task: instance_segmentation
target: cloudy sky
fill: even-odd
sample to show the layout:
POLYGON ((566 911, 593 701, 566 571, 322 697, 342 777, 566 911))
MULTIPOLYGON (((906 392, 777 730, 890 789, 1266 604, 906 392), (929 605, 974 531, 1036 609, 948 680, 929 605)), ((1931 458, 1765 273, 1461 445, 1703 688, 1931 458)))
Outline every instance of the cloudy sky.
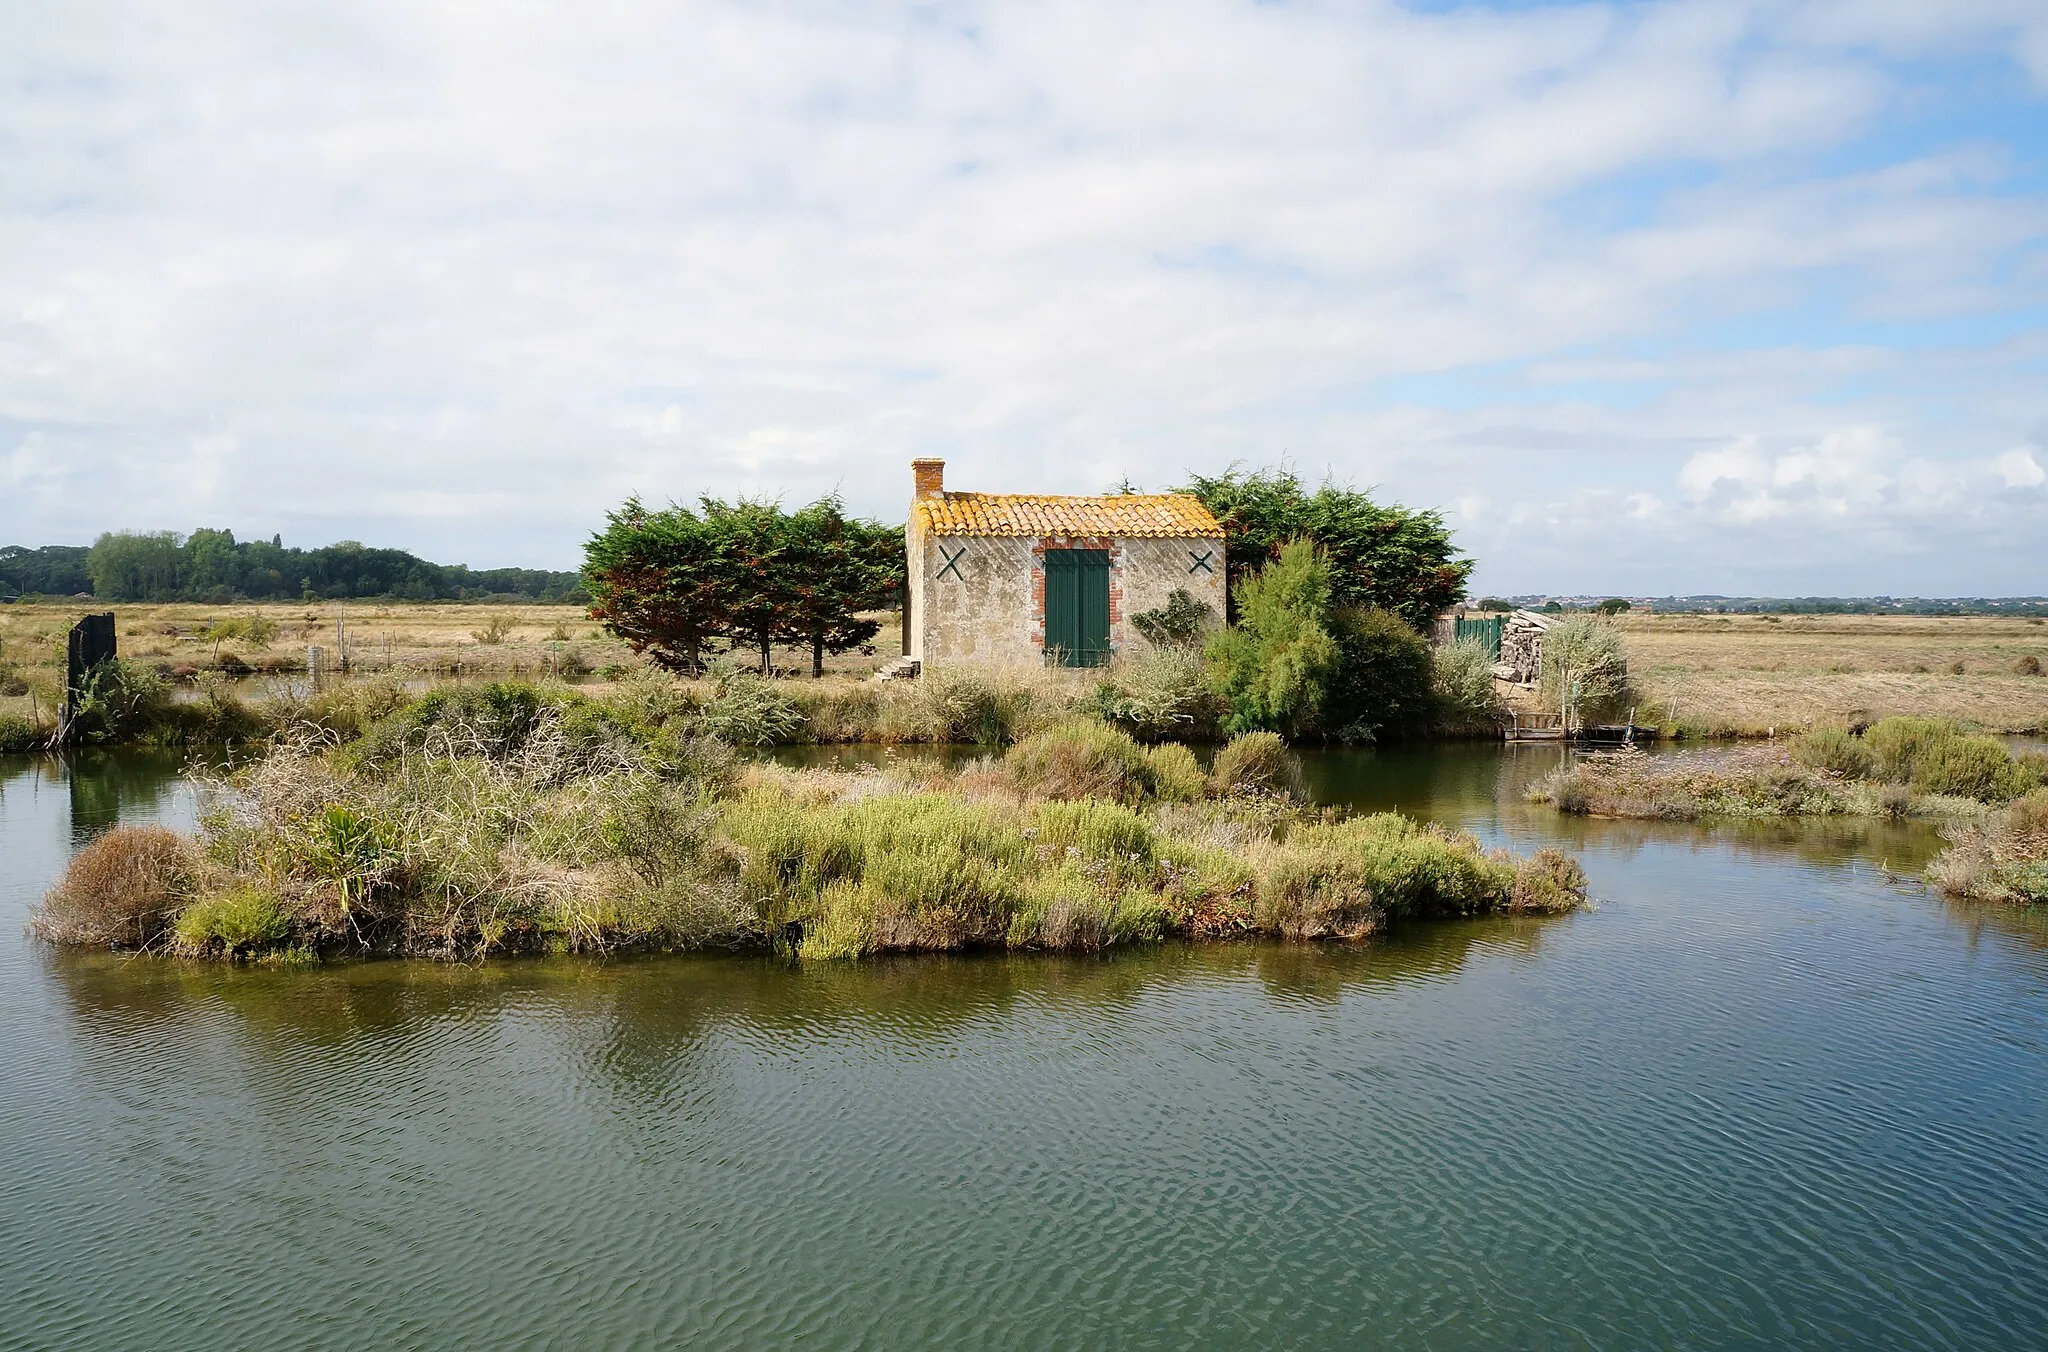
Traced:
POLYGON ((2048 593, 2048 5, 2041 0, 1679 0, 1658 4, 1227 3, 1217 0, 984 3, 143 3, 16 0, 0 9, 0 543, 86 542, 102 529, 221 526, 309 545, 347 537, 480 565, 574 566, 585 534, 626 494, 838 493, 862 513, 901 520, 913 455, 945 456, 950 487, 1098 492, 1122 478, 1166 488, 1188 471, 1281 461, 1446 512, 1488 592, 2048 593))

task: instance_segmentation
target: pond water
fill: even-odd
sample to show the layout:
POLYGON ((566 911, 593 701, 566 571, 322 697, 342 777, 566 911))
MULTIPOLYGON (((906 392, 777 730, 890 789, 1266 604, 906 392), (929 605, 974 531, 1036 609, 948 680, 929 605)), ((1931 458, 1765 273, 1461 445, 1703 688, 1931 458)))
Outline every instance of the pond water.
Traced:
POLYGON ((171 762, 0 762, 0 1345, 25 1348, 888 1347, 2027 1347, 2048 1339, 2048 922, 1948 905, 1901 879, 1939 845, 1926 829, 1828 826, 1739 830, 1564 820, 1521 802, 1519 787, 1560 753, 1474 746, 1310 758, 1318 793, 1365 807, 1402 807, 1522 848, 1558 842, 1585 858, 1598 908, 1566 918, 1416 925, 1368 947, 1175 946, 1096 959, 997 955, 795 967, 757 958, 360 964, 272 971, 53 952, 21 937, 26 911, 77 844, 115 821, 189 824, 196 803, 171 762))

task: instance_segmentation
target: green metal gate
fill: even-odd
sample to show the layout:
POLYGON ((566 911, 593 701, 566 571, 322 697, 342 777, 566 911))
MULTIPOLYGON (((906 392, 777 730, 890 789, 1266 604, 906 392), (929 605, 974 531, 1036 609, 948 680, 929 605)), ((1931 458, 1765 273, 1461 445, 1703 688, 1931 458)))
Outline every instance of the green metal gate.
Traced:
POLYGON ((1455 622, 1455 640, 1461 642, 1469 640, 1476 640, 1485 646, 1492 657, 1498 661, 1505 622, 1504 615, 1490 618, 1476 619, 1459 618, 1455 622))
POLYGON ((1106 550, 1047 550, 1044 555, 1045 577, 1045 649, 1049 661, 1072 667, 1091 667, 1105 664, 1109 656, 1109 558, 1106 550))

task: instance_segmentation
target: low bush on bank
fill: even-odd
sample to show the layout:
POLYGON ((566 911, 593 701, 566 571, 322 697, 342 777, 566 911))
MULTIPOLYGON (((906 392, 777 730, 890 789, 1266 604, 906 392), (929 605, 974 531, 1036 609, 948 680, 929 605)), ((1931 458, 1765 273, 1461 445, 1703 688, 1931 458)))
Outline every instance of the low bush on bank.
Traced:
POLYGON ((159 826, 118 827, 91 842, 74 857, 66 873, 32 914, 31 931, 42 938, 69 945, 141 949, 157 943, 175 916, 189 902, 198 877, 200 856, 190 841, 159 826))
POLYGON ((1128 734, 1094 719, 1071 719, 1021 742, 1003 756, 1002 767, 1010 784, 1027 796, 1069 800, 1090 798, 1133 804, 1157 796, 1158 779, 1151 760, 1128 734))
POLYGON ((1123 729, 1143 742, 1215 740, 1229 707, 1215 687, 1200 654, 1187 648, 1173 648, 1131 662, 1119 662, 1085 702, 1088 712, 1123 729))
POLYGON ((1218 752, 1211 773, 1211 780, 1217 792, 1223 795, 1248 794, 1300 798, 1303 791, 1299 762, 1276 733, 1263 731, 1243 734, 1233 738, 1218 752))
POLYGON ((1292 757, 1272 736, 1242 738, 1224 750, 1213 782, 1184 745, 1144 746, 1102 721, 1065 721, 956 776, 935 765, 883 774, 736 766, 722 744, 692 733, 627 727, 615 712, 482 690, 380 719, 355 745, 334 748, 309 731, 216 786, 198 846, 162 830, 118 831, 84 852, 36 913, 36 932, 59 942, 172 950, 221 958, 361 951, 456 957, 498 952, 782 946, 812 958, 978 946, 1094 948, 1177 935, 1265 934, 1358 939, 1401 917, 1570 908, 1583 899, 1584 881, 1568 859, 1487 854, 1474 839, 1386 816, 1355 821, 1291 801, 1292 757))
POLYGON ((1948 895, 1997 903, 2035 905, 2048 904, 2048 789, 2037 789, 1982 821, 1960 823, 1947 829, 1948 847, 1930 863, 1926 879, 1948 895))

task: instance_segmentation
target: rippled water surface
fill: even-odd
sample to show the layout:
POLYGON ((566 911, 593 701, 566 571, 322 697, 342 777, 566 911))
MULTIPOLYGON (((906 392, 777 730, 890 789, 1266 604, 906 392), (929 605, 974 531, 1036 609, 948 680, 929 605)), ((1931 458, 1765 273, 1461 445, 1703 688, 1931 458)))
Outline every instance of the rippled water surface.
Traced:
POLYGON ((21 939, 25 911, 77 843, 113 821, 188 822, 195 806, 169 764, 0 762, 0 1346, 57 1348, 854 1347, 2039 1347, 2048 1336, 2048 924, 1949 906, 1885 871, 1916 869, 1936 843, 1926 831, 1843 827, 1741 831, 1562 821, 1521 804, 1516 785, 1557 753, 1478 748, 1314 759, 1310 776, 1325 797, 1449 819, 1521 848, 1554 841, 1582 852, 1600 905, 1572 918, 1417 926, 1365 950, 1272 946, 1177 947, 1096 960, 996 956, 794 968, 754 959, 358 965, 280 972, 54 953, 21 939))

